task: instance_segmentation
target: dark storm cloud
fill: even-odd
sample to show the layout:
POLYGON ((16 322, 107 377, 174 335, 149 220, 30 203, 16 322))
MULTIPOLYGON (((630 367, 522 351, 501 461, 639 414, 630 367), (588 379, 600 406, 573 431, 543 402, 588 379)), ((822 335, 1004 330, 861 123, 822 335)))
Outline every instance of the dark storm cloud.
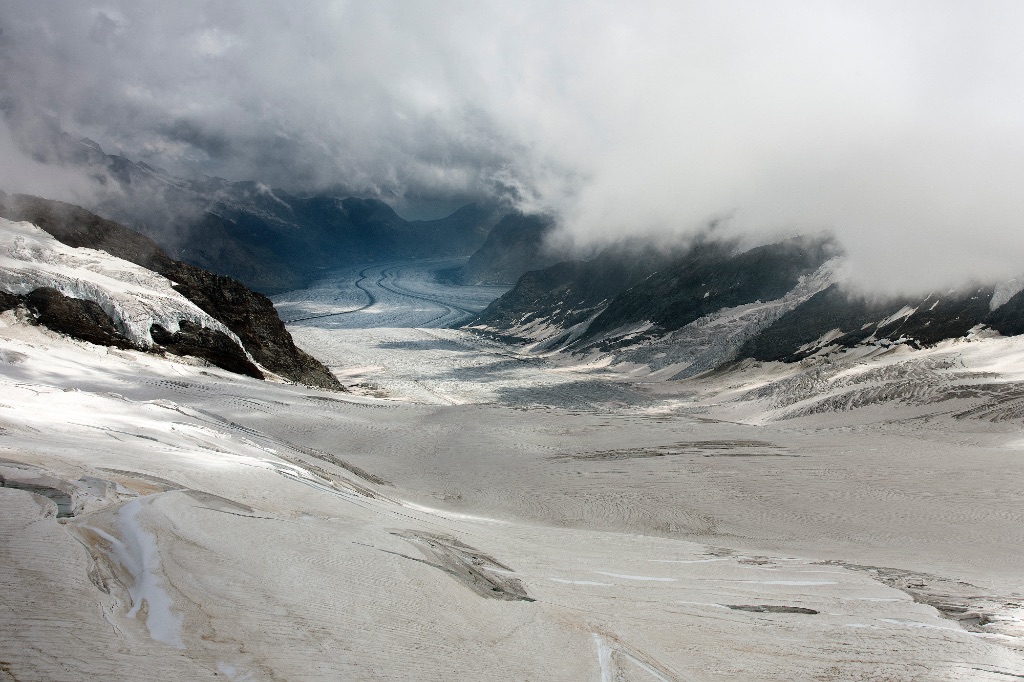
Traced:
POLYGON ((647 2, 577 1, 457 2, 375 1, 278 3, 196 0, 174 2, 39 0, 31 3, 0 0, 0 99, 12 129, 0 143, 24 136, 22 123, 44 114, 112 150, 178 173, 201 172, 268 183, 294 190, 339 187, 396 202, 497 196, 560 215, 567 239, 585 243, 630 233, 669 240, 722 218, 722 231, 756 235, 832 228, 847 246, 856 278, 880 286, 934 287, 975 274, 1000 276, 1024 270, 1017 254, 1024 254, 1024 134, 1019 121, 1024 120, 1024 6, 1016 2, 647 2))

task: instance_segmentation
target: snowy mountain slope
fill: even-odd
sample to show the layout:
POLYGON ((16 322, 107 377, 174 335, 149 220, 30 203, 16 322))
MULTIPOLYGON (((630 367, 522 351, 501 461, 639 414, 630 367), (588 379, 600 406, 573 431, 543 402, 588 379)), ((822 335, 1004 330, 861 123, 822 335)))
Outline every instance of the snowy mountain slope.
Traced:
POLYGON ((181 320, 224 333, 241 346, 239 338, 220 322, 203 311, 176 291, 169 280, 151 271, 100 251, 69 247, 56 240, 40 228, 26 222, 15 223, 0 217, 0 287, 11 294, 24 295, 43 287, 56 289, 68 297, 94 301, 111 317, 127 339, 138 348, 151 348, 154 344, 150 329, 154 324, 172 332, 178 331, 181 320))
MULTIPOLYGON (((340 386, 331 372, 318 361, 296 347, 268 298, 250 290, 239 282, 170 258, 151 240, 117 223, 103 219, 77 206, 26 195, 8 195, 0 192, 0 215, 12 220, 27 221, 39 226, 57 240, 70 247, 95 248, 156 273, 171 281, 175 291, 237 335, 246 351, 261 365, 276 374, 290 380, 337 390, 340 386)), ((185 338, 171 339, 171 346, 192 347, 202 340, 190 332, 185 338)))
POLYGON ((685 409, 720 419, 756 424, 787 420, 795 425, 806 423, 862 426, 896 419, 926 423, 936 419, 979 423, 1018 423, 1024 419, 1024 336, 1006 337, 983 331, 918 349, 906 344, 886 345, 864 345, 849 349, 841 349, 793 363, 744 360, 691 379, 686 385, 685 409))
POLYGON ((23 302, 39 322, 50 328, 94 343, 201 357, 223 368, 258 378, 264 377, 232 331, 176 291, 169 280, 149 270, 97 250, 65 246, 39 228, 27 222, 16 223, 0 218, 0 290, 8 294, 4 308, 9 309, 23 302))
POLYGON ((860 345, 908 343, 915 347, 934 344, 946 339, 963 337, 976 326, 984 324, 1011 332, 1010 326, 999 322, 1017 319, 1022 311, 1009 299, 993 311, 993 286, 974 286, 917 297, 864 298, 834 285, 810 298, 802 305, 781 318, 763 334, 752 340, 741 351, 741 356, 762 360, 796 361, 827 349, 856 347, 860 345))
POLYGON ((605 254, 591 261, 564 263, 522 276, 516 287, 488 307, 468 328, 496 337, 519 339, 530 353, 562 353, 583 359, 651 380, 678 379, 708 371, 739 359, 792 362, 841 349, 909 344, 917 348, 965 336, 980 324, 1006 335, 1024 333, 1024 295, 1017 284, 979 285, 917 297, 865 298, 836 283, 842 260, 837 246, 828 240, 803 238, 736 253, 725 244, 700 244, 683 255, 639 259, 605 254))
POLYGON ((469 327, 481 332, 521 338, 533 352, 565 352, 618 365, 646 375, 654 373, 665 378, 704 371, 732 359, 743 343, 832 282, 837 265, 835 245, 827 240, 796 240, 737 253, 726 243, 700 243, 680 253, 636 246, 610 248, 591 261, 559 264, 545 270, 525 274, 514 289, 490 305, 469 327))
POLYGON ((781 298, 826 263, 840 254, 838 244, 826 237, 798 237, 737 252, 731 244, 709 242, 695 245, 683 256, 660 267, 642 282, 619 293, 588 328, 586 337, 593 338, 626 324, 650 320, 659 330, 672 331, 720 310, 756 302, 781 298))

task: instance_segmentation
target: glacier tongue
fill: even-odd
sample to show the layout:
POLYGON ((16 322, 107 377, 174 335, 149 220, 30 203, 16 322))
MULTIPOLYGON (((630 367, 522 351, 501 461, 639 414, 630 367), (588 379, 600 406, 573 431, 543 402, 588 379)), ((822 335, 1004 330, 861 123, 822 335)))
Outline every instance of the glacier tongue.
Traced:
POLYGON ((153 345, 149 327, 157 324, 172 332, 177 331, 181 320, 186 320, 200 326, 225 333, 242 348, 241 342, 233 332, 174 290, 171 281, 151 271, 98 250, 65 246, 36 226, 26 222, 14 222, 0 218, 0 289, 21 296, 41 287, 51 287, 70 297, 95 301, 113 320, 123 334, 136 346, 147 349, 153 345))

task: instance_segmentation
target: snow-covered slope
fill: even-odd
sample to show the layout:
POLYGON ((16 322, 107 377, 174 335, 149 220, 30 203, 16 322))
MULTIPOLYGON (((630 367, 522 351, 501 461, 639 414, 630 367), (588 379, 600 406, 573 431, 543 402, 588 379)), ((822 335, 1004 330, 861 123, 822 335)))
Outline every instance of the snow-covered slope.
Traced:
POLYGON ((472 321, 469 328, 497 339, 518 339, 529 353, 568 355, 567 362, 606 366, 649 380, 679 379, 713 370, 739 359, 792 362, 841 350, 886 347, 905 344, 915 349, 966 336, 982 326, 1008 336, 1024 333, 1024 299, 1019 278, 997 285, 979 284, 918 296, 864 297, 841 284, 842 258, 835 243, 819 238, 796 238, 736 254, 725 244, 703 243, 678 256, 636 259, 610 253, 588 262, 565 263, 524 275, 514 288, 472 321))
POLYGON ((141 348, 154 346, 150 329, 154 323, 171 332, 177 331, 182 321, 224 333, 241 347, 241 342, 232 331, 174 290, 170 281, 154 272, 94 249, 69 247, 57 241, 41 229, 27 222, 13 222, 0 217, 0 290, 22 296, 42 287, 55 288, 67 297, 94 301, 112 318, 119 329, 133 344, 141 348))
MULTIPOLYGON (((184 319, 180 333, 173 333, 163 326, 151 328, 151 338, 175 354, 199 355, 222 367, 259 377, 262 373, 246 356, 246 351, 261 365, 280 377, 333 390, 341 389, 336 378, 323 364, 297 348, 268 298, 247 288, 240 282, 170 258, 152 240, 117 223, 104 219, 77 206, 27 195, 10 195, 0 192, 0 217, 33 223, 66 247, 95 249, 158 274, 170 281, 175 291, 230 330, 243 342, 241 347, 225 333, 184 319)), ((36 306, 39 321, 65 333, 75 333, 89 324, 61 324, 72 317, 84 323, 89 320, 116 333, 115 324, 96 303, 65 299, 57 289, 38 289, 33 300, 59 309, 52 315, 36 306)), ((105 334, 84 334, 78 338, 96 341, 109 340, 105 334)), ((122 338, 121 343, 133 343, 122 338)))
MULTIPOLYGON (((792 423, 870 424, 897 419, 930 421, 941 417, 963 422, 1019 423, 1024 417, 1024 337, 1004 337, 982 330, 965 338, 950 339, 920 350, 905 344, 865 345, 850 349, 839 349, 797 362, 761 362, 748 359, 685 382, 686 398, 677 404, 677 408, 722 419, 753 424, 781 421, 792 423)), ((670 394, 673 388, 667 385, 655 389, 655 393, 670 394)))
MULTIPOLYGON (((945 418, 923 423, 908 406, 885 409, 887 422, 836 426, 827 415, 757 426, 724 422, 731 407, 677 394, 653 404, 601 409, 524 409, 523 404, 423 405, 323 392, 76 342, 19 321, 10 310, 0 315, 0 608, 1 679, 468 680, 1005 680, 1024 674, 1024 627, 1018 549, 1024 541, 1019 484, 1024 468, 1017 425, 945 418), (697 420, 678 404, 707 409, 697 420)), ((417 353, 416 377, 430 384, 466 373, 430 361, 418 329, 389 329, 387 337, 362 335, 362 343, 388 367, 397 355, 417 353)), ((1006 352, 1017 339, 987 339, 966 345, 965 364, 981 372, 1018 372, 1020 355, 1006 352)), ((799 364, 766 363, 746 374, 747 389, 799 364)), ((534 393, 544 362, 516 363, 534 393)), ((318 318, 325 345, 341 330, 354 344, 360 331, 334 329, 318 318)), ((691 380, 656 385, 690 393, 701 387, 691 380)), ((459 348, 444 362, 473 362, 471 348, 459 348)), ((501 369, 482 367, 472 376, 482 383, 501 369)), ((731 384, 723 380, 715 394, 727 402, 731 384)))

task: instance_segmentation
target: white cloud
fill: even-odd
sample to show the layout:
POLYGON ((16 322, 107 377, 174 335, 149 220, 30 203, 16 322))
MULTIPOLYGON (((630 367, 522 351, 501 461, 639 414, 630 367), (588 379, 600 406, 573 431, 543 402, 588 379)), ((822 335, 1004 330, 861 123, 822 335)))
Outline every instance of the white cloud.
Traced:
POLYGON ((467 198, 500 191, 530 207, 556 210, 576 242, 626 234, 674 235, 700 228, 711 218, 730 216, 729 228, 762 234, 804 228, 833 228, 848 247, 860 279, 897 286, 930 287, 978 273, 1004 274, 1021 270, 1016 254, 1024 253, 1020 180, 1024 175, 1024 53, 1018 47, 1024 24, 1024 5, 1016 2, 659 2, 574 1, 314 2, 287 5, 189 0, 145 6, 126 0, 108 2, 100 14, 76 2, 51 0, 5 6, 2 62, 7 104, 54 112, 62 122, 110 147, 178 172, 196 170, 297 189, 338 184, 397 202, 407 195, 467 198))

